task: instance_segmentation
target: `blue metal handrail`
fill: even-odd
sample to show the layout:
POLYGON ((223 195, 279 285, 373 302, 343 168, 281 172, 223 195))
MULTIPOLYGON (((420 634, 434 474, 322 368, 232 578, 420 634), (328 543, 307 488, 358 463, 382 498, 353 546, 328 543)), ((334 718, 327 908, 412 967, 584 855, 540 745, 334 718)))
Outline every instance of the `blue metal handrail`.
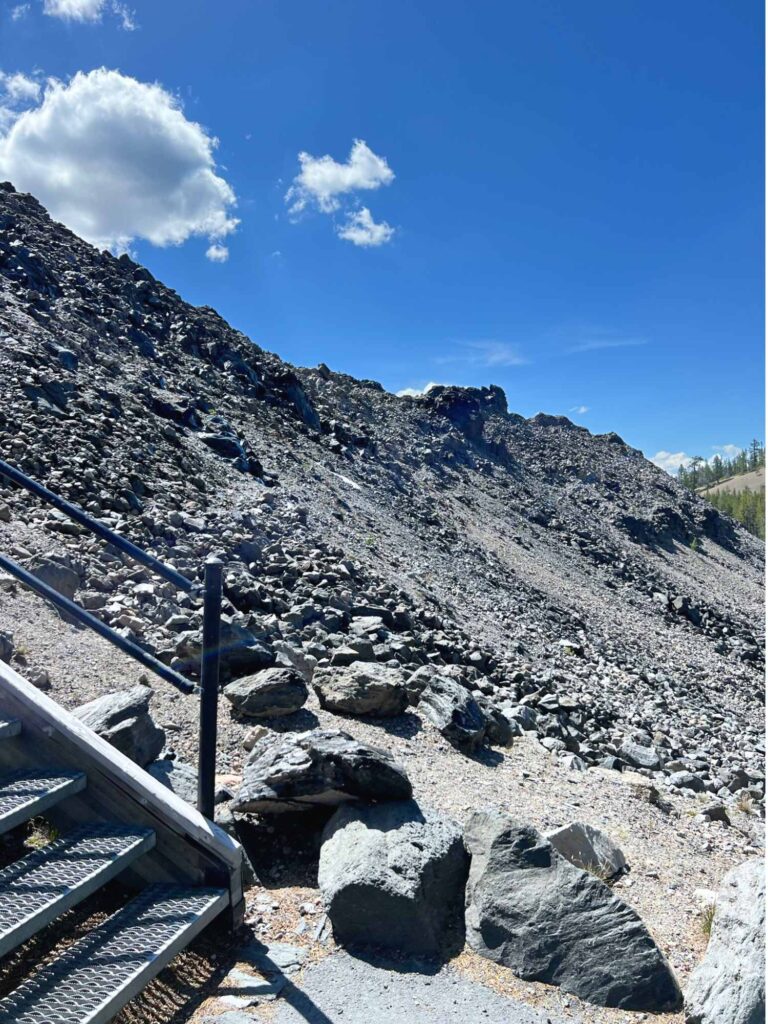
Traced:
MULTIPOLYGON (((203 648, 201 658, 198 772, 198 808, 208 819, 214 815, 215 769, 220 661, 220 628, 223 562, 210 556, 203 566, 203 648)), ((137 644, 123 636, 86 610, 7 557, 0 555, 0 567, 80 623, 88 627, 185 694, 194 694, 198 690, 191 682, 158 660, 137 644)), ((77 506, 57 495, 10 464, 0 459, 0 474, 59 510, 71 519, 186 592, 198 591, 199 585, 90 516, 77 506)))

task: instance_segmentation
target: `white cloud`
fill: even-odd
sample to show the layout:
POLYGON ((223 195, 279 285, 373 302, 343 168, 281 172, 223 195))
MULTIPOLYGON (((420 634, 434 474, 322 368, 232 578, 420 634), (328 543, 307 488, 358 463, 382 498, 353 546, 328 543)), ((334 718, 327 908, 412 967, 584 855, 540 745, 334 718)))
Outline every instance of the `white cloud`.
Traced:
POLYGON ((566 349, 567 352, 573 354, 600 350, 617 349, 642 346, 647 345, 647 340, 640 338, 600 337, 596 337, 577 343, 566 349))
POLYGON ((83 22, 94 22, 100 20, 104 6, 105 0, 44 0, 43 10, 44 14, 64 20, 83 22))
POLYGON ((578 415, 582 415, 587 413, 589 411, 589 407, 585 405, 579 405, 572 407, 569 411, 578 415))
POLYGON ((208 260, 217 263, 225 263, 229 258, 229 251, 228 247, 220 244, 214 243, 209 246, 205 254, 208 260))
POLYGON ((419 397, 424 395, 433 388, 442 386, 435 382, 429 382, 421 388, 405 388, 396 392, 397 397, 419 397))
POLYGON ((238 222, 230 214, 236 199, 231 186, 217 174, 213 155, 217 142, 202 126, 185 118, 178 100, 158 84, 146 84, 120 73, 102 68, 87 73, 79 72, 68 82, 49 80, 40 104, 19 114, 0 141, 0 173, 19 189, 32 192, 49 210, 54 217, 97 246, 126 249, 134 239, 145 239, 158 246, 180 244, 192 236, 205 236, 216 242, 234 230, 238 222))
POLYGON ((355 140, 346 163, 340 164, 329 155, 317 158, 304 151, 299 154, 301 169, 285 196, 291 213, 295 215, 303 211, 309 204, 314 204, 323 212, 329 213, 340 209, 339 196, 363 190, 372 190, 391 183, 395 176, 384 158, 376 155, 363 140, 355 140))
POLYGON ((393 236, 395 229, 385 222, 375 223, 368 208, 364 207, 349 214, 346 221, 341 225, 337 226, 336 231, 339 237, 361 247, 376 247, 387 243, 393 236))
POLYGON ((651 457, 651 462, 671 475, 675 475, 682 466, 688 466, 692 458, 683 452, 671 453, 660 449, 655 455, 651 457))
MULTIPOLYGON (((661 450, 652 457, 650 461, 674 476, 681 467, 688 467, 693 460, 693 457, 684 452, 672 453, 661 450)), ((718 454, 721 458, 732 459, 742 451, 742 447, 732 444, 710 446, 714 454, 705 460, 710 465, 718 454)))
POLYGON ((24 3, 14 6, 11 10, 11 20, 17 21, 25 17, 29 13, 30 7, 30 3, 24 3))
POLYGON ((34 79, 20 72, 9 74, 0 72, 0 85, 6 97, 13 103, 23 104, 40 99, 41 84, 34 79))
POLYGON ((491 367, 504 367, 524 365, 529 361, 521 354, 517 346, 504 342, 490 340, 488 341, 466 342, 460 344, 456 352, 438 358, 436 362, 441 364, 456 363, 461 363, 474 366, 491 367))
POLYGON ((713 450, 723 458, 732 459, 739 455, 742 450, 739 446, 732 444, 727 444, 725 445, 721 445, 713 446, 713 450))

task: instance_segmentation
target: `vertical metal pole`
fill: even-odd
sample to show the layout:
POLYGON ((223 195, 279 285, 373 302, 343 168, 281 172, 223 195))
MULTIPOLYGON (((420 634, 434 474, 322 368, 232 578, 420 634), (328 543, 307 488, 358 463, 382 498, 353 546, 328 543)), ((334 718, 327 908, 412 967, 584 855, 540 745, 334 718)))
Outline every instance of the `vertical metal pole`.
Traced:
POLYGON ((198 810, 212 820, 214 811, 215 775, 217 739, 217 712, 218 708, 222 586, 223 562, 211 556, 205 563, 204 571, 203 646, 201 661, 201 676, 198 783, 198 810))

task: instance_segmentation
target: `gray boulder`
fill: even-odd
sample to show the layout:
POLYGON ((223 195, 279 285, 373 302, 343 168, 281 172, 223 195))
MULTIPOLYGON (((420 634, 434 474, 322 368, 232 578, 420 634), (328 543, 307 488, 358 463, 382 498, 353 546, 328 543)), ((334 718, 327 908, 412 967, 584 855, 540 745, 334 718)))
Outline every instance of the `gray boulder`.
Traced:
POLYGON ((546 834, 546 838, 558 852, 572 864, 601 878, 608 879, 616 876, 627 868, 627 862, 621 849, 603 832, 585 823, 576 822, 546 834))
POLYGON ((192 805, 196 805, 197 799, 197 773, 192 766, 182 762, 166 759, 153 762, 147 768, 148 773, 180 797, 192 805))
POLYGON ((408 705, 407 693, 399 670, 375 663, 356 662, 346 666, 318 668, 314 674, 312 684, 322 708, 335 712, 357 715, 368 715, 384 717, 391 717, 401 714, 408 705))
POLYGON ((449 742, 460 749, 471 752, 479 747, 485 737, 487 722, 482 710, 469 692, 459 683, 444 676, 435 676, 424 689, 419 703, 419 707, 425 718, 433 724, 449 742))
POLYGON ((463 945, 463 925, 461 913, 468 861, 459 826, 431 810, 422 811, 413 800, 368 807, 341 807, 325 828, 320 856, 318 881, 337 941, 343 944, 377 946, 410 955, 434 955, 463 945))
POLYGON ((308 697, 308 690, 304 681, 298 673, 288 668, 273 667, 231 682, 223 690, 224 695, 230 702, 235 710, 244 716, 256 718, 270 718, 290 714, 300 709, 305 703, 308 697))
POLYGON ((654 1011, 678 1008, 682 997, 672 971, 636 912, 619 900, 603 882, 570 864, 532 827, 518 824, 502 810, 474 812, 464 837, 472 858, 466 896, 467 941, 476 952, 510 968, 518 977, 559 985, 563 990, 595 1004, 631 1010, 654 1011))
POLYGON ((74 714, 84 724, 136 763, 143 767, 156 759, 165 745, 165 732, 155 724, 149 712, 149 704, 154 692, 148 687, 139 685, 128 690, 104 695, 75 709, 74 714))
POLYGON ((645 746, 630 739, 625 739, 618 750, 619 757, 634 768, 642 768, 653 771, 660 770, 661 762, 657 749, 653 746, 645 746))
POLYGON ((437 669, 431 664, 419 666, 406 680, 406 687, 408 702, 411 706, 417 706, 419 703, 424 690, 427 686, 439 673, 437 669))
POLYGON ((360 743, 344 732, 332 730, 314 730, 302 733, 272 734, 263 737, 256 742, 244 771, 240 789, 232 805, 232 811, 239 812, 275 813, 306 810, 318 805, 332 806, 356 800, 375 801, 410 799, 412 788, 405 771, 387 751, 360 743))
POLYGON ((77 572, 60 557, 53 554, 38 556, 32 559, 28 565, 28 569, 33 575, 71 601, 80 585, 80 578, 77 572))
POLYGON ((703 959, 692 975, 685 996, 685 1024, 764 1024, 766 1011, 765 998, 765 868, 762 860, 751 860, 731 870, 725 877, 716 903, 709 944, 703 959))

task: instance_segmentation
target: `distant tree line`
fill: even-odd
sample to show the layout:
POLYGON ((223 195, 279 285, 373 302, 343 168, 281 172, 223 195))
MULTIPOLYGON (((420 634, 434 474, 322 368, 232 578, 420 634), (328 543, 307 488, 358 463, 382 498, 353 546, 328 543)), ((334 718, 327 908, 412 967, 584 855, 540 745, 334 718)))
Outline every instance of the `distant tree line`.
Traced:
MULTIPOLYGON (((686 467, 681 467, 678 473, 678 479, 691 490, 702 490, 729 479, 755 470, 765 465, 765 447, 759 440, 753 440, 750 446, 729 459, 716 455, 710 462, 699 456, 694 457, 686 467)), ((738 491, 725 488, 718 492, 705 494, 706 499, 717 508, 740 522, 751 532, 765 540, 765 488, 755 491, 744 490, 738 491)))
POLYGON ((696 490, 712 486, 726 479, 746 473, 765 465, 765 447, 759 440, 753 440, 748 448, 744 449, 731 459, 716 455, 709 462, 700 456, 693 457, 688 465, 679 469, 678 478, 689 489, 696 490))
POLYGON ((706 499, 721 511, 731 516, 742 524, 751 532, 762 539, 765 539, 765 488, 758 491, 751 491, 745 490, 737 493, 732 491, 726 490, 706 495, 706 499))

